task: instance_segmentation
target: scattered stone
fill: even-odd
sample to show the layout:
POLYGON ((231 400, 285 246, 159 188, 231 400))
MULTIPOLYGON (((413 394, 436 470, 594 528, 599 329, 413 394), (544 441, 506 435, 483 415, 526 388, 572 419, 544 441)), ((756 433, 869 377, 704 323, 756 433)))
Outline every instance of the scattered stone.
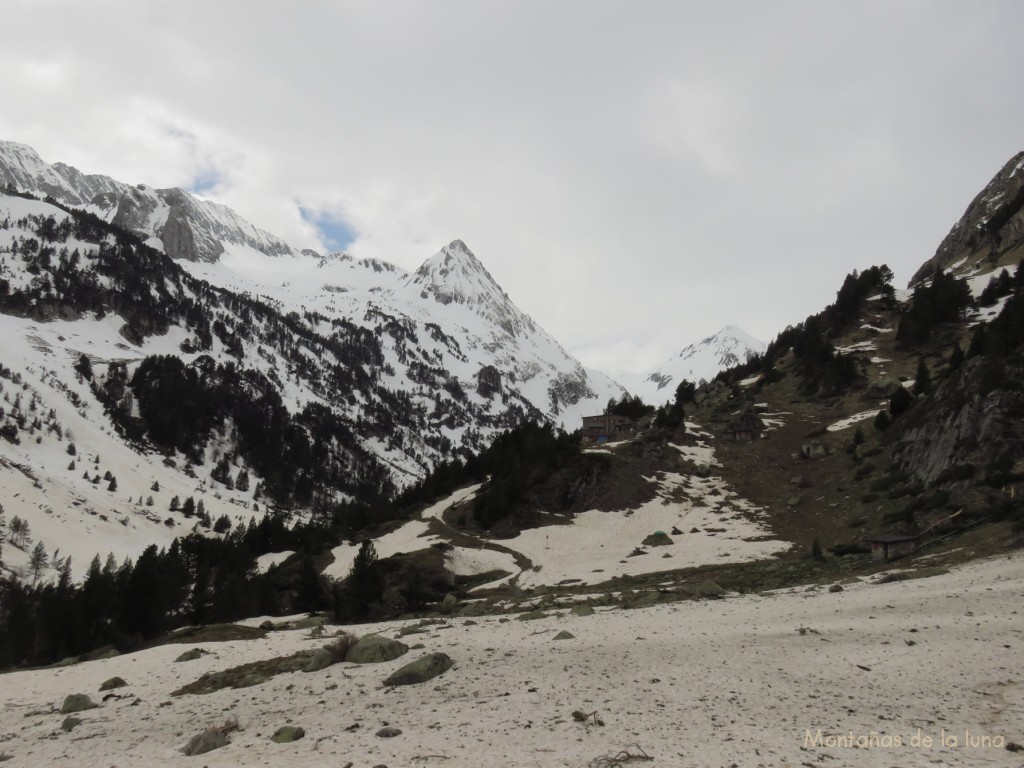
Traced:
POLYGON ((70 694, 64 700, 61 709, 61 714, 66 714, 79 712, 95 708, 99 705, 92 702, 88 694, 70 694))
POLYGON ((290 743, 302 739, 305 735, 304 729, 298 726, 287 725, 278 728, 271 737, 271 741, 278 743, 290 743))
POLYGON ((358 664, 379 663, 390 661, 398 658, 408 652, 409 646, 396 640, 379 635, 367 635, 358 639, 345 655, 345 661, 358 664))
POLYGON ((438 652, 425 656, 402 667, 383 681, 384 686, 392 686, 416 684, 425 682, 444 673, 453 666, 453 661, 446 654, 438 652))
POLYGON ((674 535, 678 536, 679 535, 683 535, 683 532, 677 527, 673 526, 671 530, 671 534, 674 535))
POLYGON ((703 478, 707 478, 710 473, 710 465, 703 463, 701 463, 696 465, 695 472, 694 472, 698 477, 703 478))
POLYGON ((560 640, 575 639, 575 636, 566 630, 561 630, 558 634, 554 636, 553 640, 560 640))
POLYGON ((312 629, 316 627, 322 627, 325 623, 324 617, 318 616, 308 616, 293 623, 293 628, 298 630, 307 629, 312 629))
POLYGON ((375 736, 382 738, 392 738, 401 735, 402 731, 398 728, 390 726, 385 726, 376 732, 375 736))
POLYGON ((491 611, 491 608, 485 601, 472 601, 463 605, 459 612, 459 615, 464 617, 488 615, 491 611))
POLYGON ((84 721, 80 718, 69 715, 63 721, 61 725, 62 731, 69 732, 84 721))
POLYGON ((549 615, 544 612, 538 610, 534 610, 521 613, 517 616, 517 620, 522 621, 531 621, 545 618, 549 615))
POLYGON ((679 587, 681 591, 694 598, 719 598, 724 596, 726 592, 720 585, 713 581, 709 580, 690 584, 684 584, 679 587))
POLYGON ((126 681, 120 677, 116 676, 103 682, 98 690, 101 692, 112 690, 117 688, 126 687, 127 685, 126 681))
POLYGON ((208 652, 201 648, 194 648, 183 653, 176 658, 174 662, 185 662, 199 659, 208 652))
POLYGON ((801 502, 801 497, 797 495, 790 497, 787 501, 787 506, 792 507, 798 506, 801 502))
POLYGON ((829 593, 837 593, 843 591, 842 585, 838 584, 834 584, 829 587, 829 593))
POLYGON ((225 746, 229 743, 229 739, 221 728, 212 727, 202 733, 192 737, 186 746, 179 750, 187 756, 192 756, 206 753, 225 746))
POLYGON ((693 527, 690 532, 692 534, 696 533, 700 533, 701 531, 699 528, 695 527, 693 527))

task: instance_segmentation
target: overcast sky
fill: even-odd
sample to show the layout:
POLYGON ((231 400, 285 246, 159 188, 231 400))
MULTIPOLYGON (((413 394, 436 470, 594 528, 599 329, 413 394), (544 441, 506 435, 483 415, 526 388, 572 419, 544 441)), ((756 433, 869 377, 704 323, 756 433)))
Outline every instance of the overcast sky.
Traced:
POLYGON ((462 238, 517 304, 587 365, 607 370, 645 370, 693 341, 733 323, 765 341, 830 302, 848 271, 887 262, 901 285, 927 259, 979 190, 1024 143, 1024 70, 1019 61, 1024 2, 923 0, 690 2, 510 1, 217 2, 116 0, 6 0, 0 53, 0 137, 33 145, 43 158, 131 182, 198 189, 294 244, 325 249, 343 244, 353 256, 381 258, 412 270, 450 240, 462 238))

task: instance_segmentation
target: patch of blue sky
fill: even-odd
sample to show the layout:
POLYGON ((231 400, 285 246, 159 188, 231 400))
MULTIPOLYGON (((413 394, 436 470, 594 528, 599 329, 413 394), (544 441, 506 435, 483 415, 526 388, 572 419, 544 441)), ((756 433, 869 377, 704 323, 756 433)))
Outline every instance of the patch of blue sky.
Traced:
POLYGON ((202 170, 194 179, 187 190, 198 195, 206 195, 220 185, 222 178, 219 172, 215 169, 210 169, 202 170))
POLYGON ((300 211, 303 219, 316 227, 324 243, 331 252, 344 251, 356 238, 356 233, 338 214, 331 212, 316 212, 300 206, 300 211))

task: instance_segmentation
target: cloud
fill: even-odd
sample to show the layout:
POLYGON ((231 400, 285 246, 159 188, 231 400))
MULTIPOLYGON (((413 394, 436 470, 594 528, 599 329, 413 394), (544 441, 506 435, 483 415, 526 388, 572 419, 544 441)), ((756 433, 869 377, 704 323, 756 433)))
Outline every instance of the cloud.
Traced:
POLYGON ((196 188, 299 246, 330 249, 353 237, 346 250, 413 268, 453 238, 463 238, 516 302, 588 365, 641 370, 731 322, 765 339, 830 302, 847 272, 885 261, 903 281, 929 256, 978 190, 1020 145, 1022 76, 1014 56, 1024 8, 1015 2, 822 3, 805 0, 624 4, 609 2, 311 2, 290 6, 184 0, 172 3, 15 3, 5 10, 6 43, 0 50, 0 136, 33 145, 46 158, 133 182, 196 188))

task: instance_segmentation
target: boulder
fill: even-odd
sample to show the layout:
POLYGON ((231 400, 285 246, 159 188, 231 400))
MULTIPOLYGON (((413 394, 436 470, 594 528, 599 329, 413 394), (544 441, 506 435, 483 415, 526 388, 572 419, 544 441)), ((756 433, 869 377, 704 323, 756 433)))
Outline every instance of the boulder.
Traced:
POLYGON ((83 722, 81 718, 75 717, 70 715, 65 717, 61 725, 62 730, 66 732, 70 732, 77 726, 83 722))
POLYGON ((278 743, 290 743, 302 739, 305 735, 304 729, 298 726, 287 725, 278 728, 271 737, 271 741, 278 743))
POLYGON ((318 671, 332 665, 337 661, 332 653, 325 648, 319 648, 312 652, 303 667, 303 671, 308 673, 318 671))
POLYGON ((99 690, 101 692, 128 686, 126 682, 122 677, 115 676, 115 677, 110 678, 102 683, 99 690))
POLYGON ((392 738, 402 734, 402 730, 391 726, 385 726, 377 731, 375 735, 381 738, 392 738))
POLYGON ((202 754, 225 746, 230 743, 227 736, 220 728, 212 727, 202 733, 192 737, 187 744, 180 751, 187 756, 192 756, 202 754))
POLYGON ((449 592, 445 596, 439 605, 439 609, 442 614, 449 615, 455 612, 458 606, 458 600, 455 595, 449 592))
POLYGON ((576 605, 571 610, 571 615, 581 617, 594 615, 594 610, 592 606, 588 605, 576 605))
POLYGON ((531 621, 545 618, 549 615, 539 610, 533 610, 521 613, 517 616, 517 620, 522 621, 531 621))
POLYGON ((64 700, 61 707, 61 714, 68 714, 83 711, 98 707, 98 705, 92 702, 90 698, 87 694, 70 694, 64 700))
POLYGON ((890 398, 903 386, 897 378, 889 378, 880 378, 871 382, 868 387, 868 392, 870 396, 880 398, 890 398))
POLYGON ((175 662, 185 662, 195 660, 200 658, 208 652, 200 648, 194 648, 179 655, 175 660, 175 662))
POLYGON ((268 619, 262 622, 259 626, 259 628, 265 631, 271 631, 275 629, 273 622, 268 619))
POLYGON ((384 686, 392 686, 418 684, 425 682, 442 674, 452 667, 453 662, 446 654, 438 652, 425 656, 402 667, 383 681, 384 686))
POLYGON ((656 531, 649 535, 641 542, 642 546, 661 546, 672 545, 674 542, 664 531, 656 531))
POLYGON ((380 663, 393 660, 407 653, 410 647, 398 641, 378 635, 366 635, 358 639, 348 651, 345 657, 345 661, 358 664, 380 663))
POLYGON ((560 640, 575 639, 576 636, 565 630, 561 630, 558 634, 554 636, 553 640, 560 640))

